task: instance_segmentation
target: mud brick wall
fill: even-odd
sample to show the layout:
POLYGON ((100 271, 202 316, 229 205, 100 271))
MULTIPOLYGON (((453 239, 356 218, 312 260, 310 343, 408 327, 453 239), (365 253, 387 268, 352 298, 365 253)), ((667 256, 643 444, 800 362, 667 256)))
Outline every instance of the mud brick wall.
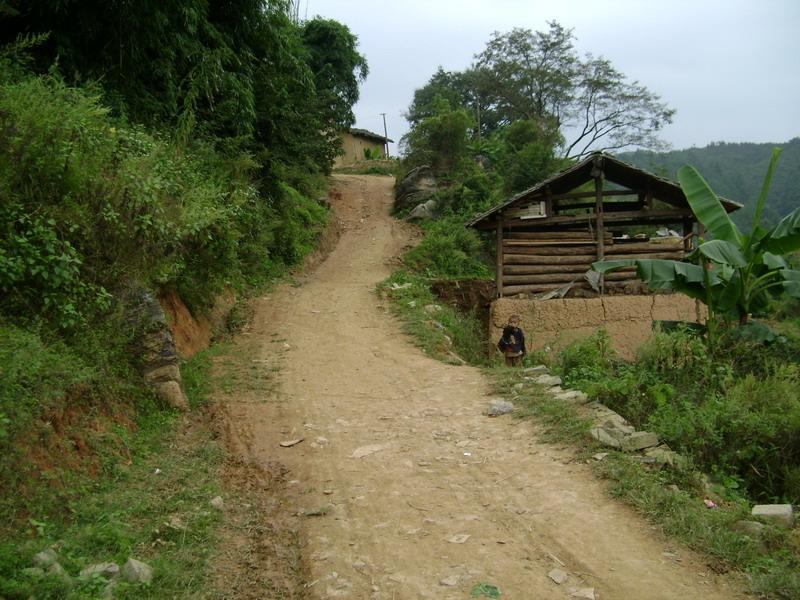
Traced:
POLYGON ((632 359, 637 348, 645 342, 652 332, 652 323, 656 320, 667 320, 704 322, 706 315, 705 306, 681 294, 662 294, 635 296, 609 296, 601 298, 536 300, 501 298, 493 302, 490 311, 490 338, 495 345, 502 334, 502 329, 511 314, 519 314, 529 351, 546 347, 558 349, 577 339, 588 336, 603 327, 609 334, 614 348, 624 359, 632 359))

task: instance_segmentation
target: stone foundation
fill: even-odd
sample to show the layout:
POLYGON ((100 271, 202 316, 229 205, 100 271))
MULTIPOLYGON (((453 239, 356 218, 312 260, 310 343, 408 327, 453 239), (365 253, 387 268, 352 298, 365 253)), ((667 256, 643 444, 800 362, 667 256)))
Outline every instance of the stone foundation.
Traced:
POLYGON ((490 311, 490 338, 495 345, 502 334, 502 329, 511 314, 519 314, 529 351, 547 347, 558 349, 577 339, 589 336, 601 327, 608 331, 614 349, 625 359, 632 360, 636 351, 651 335, 653 321, 664 320, 704 323, 707 314, 705 306, 681 294, 660 294, 641 296, 608 296, 600 298, 572 299, 530 300, 508 298, 499 298, 492 303, 490 311))

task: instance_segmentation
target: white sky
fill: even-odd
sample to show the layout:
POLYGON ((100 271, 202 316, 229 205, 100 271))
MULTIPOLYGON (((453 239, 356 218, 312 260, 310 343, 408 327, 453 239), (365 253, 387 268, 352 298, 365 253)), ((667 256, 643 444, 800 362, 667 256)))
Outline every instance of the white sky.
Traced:
POLYGON ((493 31, 507 32, 515 26, 544 31, 550 19, 574 30, 578 52, 604 56, 631 80, 638 80, 677 111, 673 124, 664 129, 661 136, 676 149, 722 141, 733 142, 783 142, 800 135, 800 0, 393 0, 302 0, 301 16, 333 18, 347 25, 359 37, 359 49, 368 59, 370 74, 361 89, 361 98, 355 109, 358 127, 383 134, 381 113, 385 113, 389 137, 397 141, 408 129, 403 115, 411 102, 414 90, 424 85, 440 64, 447 70, 464 70, 484 47, 493 31))

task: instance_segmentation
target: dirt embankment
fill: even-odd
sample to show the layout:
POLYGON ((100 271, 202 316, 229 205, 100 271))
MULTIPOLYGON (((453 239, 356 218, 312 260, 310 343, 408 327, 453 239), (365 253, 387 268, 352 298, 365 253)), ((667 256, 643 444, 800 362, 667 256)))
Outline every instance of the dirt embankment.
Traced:
POLYGON ((283 286, 258 301, 255 322, 239 340, 236 352, 240 370, 257 383, 221 399, 223 433, 233 457, 229 467, 229 516, 222 560, 217 563, 216 585, 232 598, 464 599, 480 582, 496 585, 507 599, 564 599, 574 590, 593 588, 598 599, 731 599, 738 594, 704 565, 702 559, 660 536, 633 511, 608 497, 601 482, 567 450, 539 443, 535 424, 506 417, 491 420, 482 414, 487 402, 487 383, 477 369, 447 365, 428 358, 402 335, 399 327, 381 306, 373 287, 390 273, 391 265, 410 237, 406 226, 390 218, 391 178, 340 175, 335 181, 342 194, 335 205, 342 222, 342 237, 328 259, 296 286, 283 286), (559 586, 547 576, 556 567, 568 573, 568 580, 559 586), (294 579, 279 574, 293 568, 294 579))

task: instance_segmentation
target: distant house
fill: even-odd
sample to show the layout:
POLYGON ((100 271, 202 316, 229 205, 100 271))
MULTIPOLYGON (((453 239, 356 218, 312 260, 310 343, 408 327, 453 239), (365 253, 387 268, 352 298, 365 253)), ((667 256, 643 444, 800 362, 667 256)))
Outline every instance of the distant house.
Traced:
POLYGON ((335 158, 334 167, 338 167, 350 165, 356 162, 365 160, 365 150, 374 155, 386 156, 387 148, 387 144, 394 141, 386 137, 363 129, 352 128, 347 132, 340 133, 340 137, 342 141, 342 153, 335 158))

